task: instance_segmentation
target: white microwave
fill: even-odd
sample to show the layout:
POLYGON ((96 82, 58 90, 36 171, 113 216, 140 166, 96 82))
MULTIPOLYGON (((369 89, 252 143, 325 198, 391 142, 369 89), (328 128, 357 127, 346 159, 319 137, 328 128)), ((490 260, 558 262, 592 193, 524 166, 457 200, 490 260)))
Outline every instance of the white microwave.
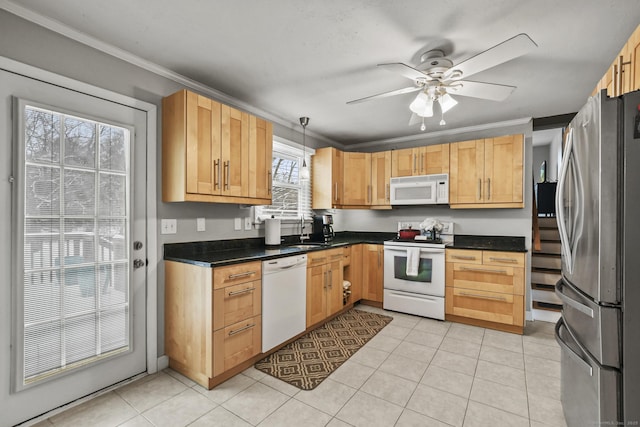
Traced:
POLYGON ((434 174, 430 175, 400 177, 390 178, 390 199, 391 205, 414 205, 437 204, 449 204, 449 178, 448 174, 434 174))

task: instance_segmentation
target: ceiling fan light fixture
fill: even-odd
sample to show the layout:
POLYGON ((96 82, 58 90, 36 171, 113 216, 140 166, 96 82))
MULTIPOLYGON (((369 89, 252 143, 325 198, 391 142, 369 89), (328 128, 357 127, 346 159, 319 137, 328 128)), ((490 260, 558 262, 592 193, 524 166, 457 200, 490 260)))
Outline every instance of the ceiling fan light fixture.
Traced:
POLYGON ((300 123, 303 128, 303 160, 302 165, 300 169, 300 180, 305 181, 310 179, 310 172, 308 167, 306 163, 306 127, 309 122, 309 117, 300 117, 299 119, 300 123))
POLYGON ((433 117, 433 100, 424 92, 420 92, 416 97, 409 107, 411 111, 421 117, 433 117))
POLYGON ((458 102, 452 97, 447 93, 446 93, 440 97, 439 100, 440 105, 443 113, 445 113, 455 106, 458 102))

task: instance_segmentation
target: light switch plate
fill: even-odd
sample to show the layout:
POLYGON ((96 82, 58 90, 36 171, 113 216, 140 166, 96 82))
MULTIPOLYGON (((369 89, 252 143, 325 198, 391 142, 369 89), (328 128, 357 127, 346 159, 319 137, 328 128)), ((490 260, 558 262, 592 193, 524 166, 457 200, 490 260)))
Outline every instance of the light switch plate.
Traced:
POLYGON ((205 222, 205 218, 197 218, 196 224, 198 233, 199 232, 202 232, 206 230, 205 222))
POLYGON ((234 218, 234 230, 242 230, 242 218, 234 218))
POLYGON ((177 232, 177 220, 175 219, 162 219, 161 222, 161 234, 176 234, 177 232))
POLYGON ((251 230, 253 225, 252 222, 251 217, 245 217, 244 229, 247 230, 251 230))

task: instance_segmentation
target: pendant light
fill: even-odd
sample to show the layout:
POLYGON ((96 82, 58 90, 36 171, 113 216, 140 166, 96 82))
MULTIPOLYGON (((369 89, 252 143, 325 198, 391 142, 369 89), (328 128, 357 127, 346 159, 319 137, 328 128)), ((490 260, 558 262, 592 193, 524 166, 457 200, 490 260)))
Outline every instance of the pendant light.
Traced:
POLYGON ((309 122, 309 117, 300 117, 299 119, 300 123, 303 128, 303 159, 302 166, 300 172, 300 180, 309 180, 310 176, 310 172, 307 166, 306 161, 306 127, 309 122))

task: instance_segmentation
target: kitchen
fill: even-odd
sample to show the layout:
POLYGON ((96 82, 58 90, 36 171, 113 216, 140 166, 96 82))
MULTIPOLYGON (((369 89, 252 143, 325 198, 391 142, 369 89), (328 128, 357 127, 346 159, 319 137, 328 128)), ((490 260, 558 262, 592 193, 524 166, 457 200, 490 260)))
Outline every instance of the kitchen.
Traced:
MULTIPOLYGON (((10 12, 2 11, 3 40, 1 53, 7 57, 121 93, 139 96, 159 106, 161 98, 183 88, 186 84, 158 77, 128 62, 123 62, 37 25, 16 17, 10 12), (84 71, 61 58, 55 59, 49 53, 61 49, 75 54, 88 68, 84 71), (21 39, 42 41, 44 48, 25 49, 24 44, 10 42, 21 39)), ((251 211, 245 206, 220 204, 206 205, 195 203, 160 203, 161 186, 159 178, 155 189, 158 201, 153 219, 158 221, 157 244, 147 246, 158 250, 148 257, 158 277, 157 300, 157 356, 163 355, 163 295, 162 244, 176 242, 246 238, 260 238, 264 232, 262 228, 234 231, 235 219, 251 217, 251 211), (159 233, 160 219, 177 218, 177 235, 159 233), (205 218, 205 232, 197 232, 197 218, 205 218)), ((507 235, 523 236, 528 243, 531 239, 530 214, 531 187, 524 185, 525 208, 521 209, 467 210, 452 211, 445 207, 434 206, 427 210, 417 207, 381 211, 359 210, 335 210, 334 215, 335 231, 378 231, 395 232, 399 220, 421 222, 426 216, 455 221, 458 234, 507 235)), ((472 128, 453 134, 437 133, 422 140, 429 144, 433 144, 496 136, 500 134, 526 134, 525 159, 531 158, 531 122, 502 122, 498 130, 472 128)), ((302 133, 296 117, 308 114, 311 118, 307 135, 308 148, 319 148, 330 144, 313 129, 321 124, 318 113, 309 113, 306 108, 298 107, 288 126, 277 122, 274 132, 280 138, 302 144, 302 133)), ((627 24, 608 42, 612 45, 601 53, 607 57, 600 62, 608 64, 638 23, 631 11, 618 20, 627 24)), ((385 89, 375 85, 354 91, 351 99, 385 89)), ((605 66, 590 72, 594 83, 605 72, 605 66)), ((493 42, 477 48, 476 52, 485 49, 507 37, 494 37, 493 42)), ((160 177, 160 145, 156 151, 157 167, 155 175, 160 177)), ((300 231, 292 223, 282 234, 296 234, 300 231)), ((525 164, 524 177, 532 176, 532 164, 525 164)), ((399 147, 419 144, 400 141, 390 143, 399 147)), ((407 123, 406 105, 403 105, 402 121, 403 127, 407 123)), ((357 151, 377 151, 363 143, 357 151)), ((576 111, 583 102, 571 109, 559 110, 557 114, 576 111)), ((594 85, 580 95, 585 99, 594 85)), ((447 121, 453 126, 454 117, 452 112, 447 121)), ((409 62, 409 57, 389 58, 409 62)), ((207 93, 208 89, 199 86, 200 91, 207 93)), ((369 138, 364 141, 374 141, 380 138, 369 138)), ((389 90, 395 86, 390 80, 389 90)), ((540 44, 540 37, 533 38, 540 44)))

